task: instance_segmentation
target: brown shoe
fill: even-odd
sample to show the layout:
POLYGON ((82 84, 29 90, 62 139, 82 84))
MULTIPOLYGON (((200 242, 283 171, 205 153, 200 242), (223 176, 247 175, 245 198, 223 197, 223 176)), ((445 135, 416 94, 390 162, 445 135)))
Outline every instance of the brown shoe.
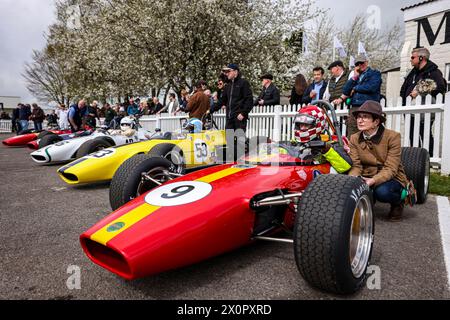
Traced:
POLYGON ((388 215, 388 219, 392 222, 402 221, 403 208, 404 207, 403 204, 398 204, 400 205, 391 205, 391 209, 388 215))

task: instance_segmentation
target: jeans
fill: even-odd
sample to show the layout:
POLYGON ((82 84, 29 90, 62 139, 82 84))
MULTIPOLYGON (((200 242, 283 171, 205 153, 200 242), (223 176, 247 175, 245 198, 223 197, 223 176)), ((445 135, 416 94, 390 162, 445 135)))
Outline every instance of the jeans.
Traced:
POLYGON ((396 180, 393 179, 381 184, 374 188, 373 193, 376 200, 385 203, 389 203, 395 205, 401 204, 401 197, 403 186, 396 180))
POLYGON ((34 129, 37 131, 42 131, 42 124, 44 123, 40 122, 34 121, 34 129))
POLYGON ((21 131, 29 129, 28 128, 28 120, 20 120, 21 131))

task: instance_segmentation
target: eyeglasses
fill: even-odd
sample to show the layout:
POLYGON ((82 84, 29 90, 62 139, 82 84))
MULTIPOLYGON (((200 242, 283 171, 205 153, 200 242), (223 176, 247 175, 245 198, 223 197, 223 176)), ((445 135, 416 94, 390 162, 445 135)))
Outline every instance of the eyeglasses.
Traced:
POLYGON ((357 67, 365 63, 363 62, 358 62, 356 63, 355 64, 356 68, 357 67))
POLYGON ((415 60, 413 59, 418 58, 418 56, 411 56, 411 60, 415 60))
POLYGON ((367 120, 372 119, 372 116, 369 114, 367 114, 361 113, 357 115, 356 118, 357 120, 361 119, 363 120, 367 120))

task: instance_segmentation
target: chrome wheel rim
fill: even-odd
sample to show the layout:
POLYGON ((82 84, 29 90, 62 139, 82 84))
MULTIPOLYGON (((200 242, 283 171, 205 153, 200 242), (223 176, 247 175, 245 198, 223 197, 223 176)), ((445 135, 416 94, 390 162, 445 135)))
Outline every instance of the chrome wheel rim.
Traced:
POLYGON ((352 223, 350 231, 350 261, 352 273, 355 278, 360 278, 365 271, 369 260, 373 241, 373 214, 370 200, 368 196, 364 195, 357 202, 353 215, 352 223))
POLYGON ((428 191, 429 182, 430 168, 430 164, 428 160, 426 163, 425 171, 424 186, 423 195, 426 195, 428 191))
MULTIPOLYGON (((169 180, 172 180, 172 177, 170 176, 167 168, 160 166, 162 167, 157 167, 153 168, 147 172, 146 171, 146 175, 150 176, 152 179, 156 180, 161 183, 163 183, 169 180)), ((143 177, 142 177, 137 188, 137 196, 139 196, 153 188, 158 186, 153 182, 148 180, 143 177)))
POLYGON ((181 156, 179 152, 173 151, 171 151, 165 155, 164 158, 171 162, 172 164, 170 171, 174 173, 181 174, 183 173, 184 165, 184 161, 183 156, 181 156))

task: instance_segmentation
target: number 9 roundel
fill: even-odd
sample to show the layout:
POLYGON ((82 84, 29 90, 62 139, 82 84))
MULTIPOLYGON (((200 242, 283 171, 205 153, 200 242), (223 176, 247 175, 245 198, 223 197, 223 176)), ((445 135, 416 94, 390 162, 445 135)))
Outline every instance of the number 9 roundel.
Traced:
POLYGON ((176 206, 191 203, 199 200, 207 196, 212 191, 212 186, 208 183, 196 181, 182 181, 161 186, 151 191, 146 195, 145 200, 148 204, 156 206, 176 206))

